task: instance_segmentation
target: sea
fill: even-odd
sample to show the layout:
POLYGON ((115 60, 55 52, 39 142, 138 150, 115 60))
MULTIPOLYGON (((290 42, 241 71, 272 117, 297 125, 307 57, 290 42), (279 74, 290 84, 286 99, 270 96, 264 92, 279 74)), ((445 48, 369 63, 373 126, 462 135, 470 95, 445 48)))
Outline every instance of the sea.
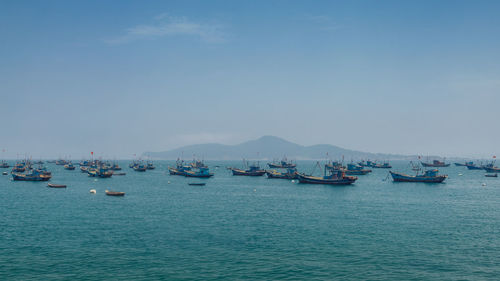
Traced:
MULTIPOLYGON (((169 175, 167 166, 174 166, 174 161, 155 161, 156 169, 138 173, 128 167, 129 161, 118 161, 126 175, 100 179, 89 177, 78 170, 68 171, 54 164, 44 164, 53 174, 52 183, 68 185, 65 189, 48 188, 46 182, 14 182, 10 175, 0 175, 0 280, 500 280, 500 179, 485 177, 485 171, 471 171, 463 167, 440 168, 440 172, 450 176, 443 184, 407 183, 393 183, 386 169, 374 169, 373 173, 362 176, 351 186, 339 186, 299 184, 290 180, 234 176, 225 167, 243 167, 242 161, 205 161, 216 176, 209 179, 196 179, 169 175), (126 192, 124 197, 105 196, 105 189, 126 192), (194 182, 205 182, 206 186, 189 186, 194 182)), ((392 161, 393 171, 413 173, 407 161, 392 161)), ((298 170, 310 174, 314 169, 316 161, 298 161, 298 170)))

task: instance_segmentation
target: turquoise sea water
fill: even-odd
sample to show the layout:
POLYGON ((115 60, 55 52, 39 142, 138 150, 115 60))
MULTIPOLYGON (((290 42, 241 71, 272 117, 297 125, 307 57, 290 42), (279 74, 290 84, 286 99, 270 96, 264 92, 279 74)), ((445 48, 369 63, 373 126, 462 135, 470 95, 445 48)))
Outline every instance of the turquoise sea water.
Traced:
MULTIPOLYGON (((500 273, 500 178, 484 178, 484 171, 469 171, 464 167, 441 168, 442 172, 451 176, 442 184, 395 183, 385 180, 388 170, 380 169, 360 178, 354 185, 345 187, 295 184, 288 180, 233 176, 225 168, 242 162, 206 161, 215 173, 215 178, 203 180, 168 175, 167 166, 173 162, 157 161, 157 170, 138 173, 128 168, 128 162, 120 161, 126 176, 114 176, 108 179, 92 179, 78 170, 68 171, 53 164, 45 164, 53 173, 52 183, 68 184, 68 189, 48 189, 45 183, 11 181, 11 176, 0 176, 0 280, 76 280, 144 280, 148 279, 255 280, 297 279, 312 280, 351 279, 376 280, 498 280, 500 273), (122 198, 105 196, 104 189, 124 191, 127 195, 122 198), (206 181, 207 186, 187 186, 188 182, 206 181), (97 189, 97 195, 90 194, 89 189, 97 189)), ((394 170, 411 172, 406 162, 393 162, 394 170)), ((299 170, 311 171, 315 162, 299 162, 299 170)))

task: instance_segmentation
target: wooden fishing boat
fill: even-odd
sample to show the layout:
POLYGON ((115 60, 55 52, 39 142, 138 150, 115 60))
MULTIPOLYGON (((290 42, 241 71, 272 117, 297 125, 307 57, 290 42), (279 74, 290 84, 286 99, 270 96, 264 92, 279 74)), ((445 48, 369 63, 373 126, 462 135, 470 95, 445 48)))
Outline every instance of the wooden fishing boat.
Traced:
POLYGON ((370 169, 362 169, 364 168, 356 164, 351 163, 347 165, 347 169, 345 170, 345 174, 348 175, 365 175, 373 171, 370 169))
POLYGON ((284 157, 282 161, 276 162, 268 163, 269 168, 282 168, 280 169, 295 168, 296 166, 296 164, 289 161, 285 158, 284 157))
POLYGON ((451 165, 448 163, 443 162, 438 160, 433 160, 433 162, 432 163, 426 162, 421 162, 422 166, 425 167, 447 167, 451 165))
POLYGON ((485 166, 484 169, 485 169, 487 173, 498 173, 500 172, 500 168, 495 166, 491 166, 493 165, 489 166, 485 166))
POLYGON ((235 168, 231 168, 231 170, 234 176, 262 176, 267 172, 264 170, 260 169, 260 167, 255 165, 251 166, 248 166, 250 167, 246 170, 239 169, 235 168))
POLYGON ((473 170, 483 170, 484 168, 485 167, 475 165, 473 162, 468 162, 464 165, 468 168, 466 169, 473 170))
POLYGON ((141 172, 145 172, 147 169, 148 168, 144 165, 142 164, 138 164, 133 167, 134 171, 141 172))
POLYGON ((12 174, 14 182, 15 181, 48 181, 51 177, 51 175, 48 175, 43 173, 38 170, 31 170, 30 172, 26 173, 19 173, 13 172, 12 174))
POLYGON ((412 176, 400 173, 390 171, 390 173, 392 177, 394 182, 413 182, 434 183, 440 183, 444 181, 447 177, 447 175, 438 175, 439 170, 438 172, 437 168, 432 170, 428 170, 423 173, 425 174, 420 174, 419 176, 418 171, 415 176, 412 176))
POLYGON ((64 165, 64 169, 69 170, 75 170, 76 167, 70 162, 64 165))
POLYGON ((207 184, 205 183, 188 183, 188 185, 193 186, 204 186, 207 184))
POLYGON ((105 190, 106 195, 109 196, 124 196, 125 194, 125 192, 121 192, 113 191, 105 190))
POLYGON ((196 168, 184 171, 184 176, 189 177, 205 178, 209 178, 213 176, 214 174, 209 172, 209 168, 205 167, 199 167, 201 168, 196 168))
POLYGON ((48 187, 55 188, 65 188, 68 186, 64 185, 56 184, 48 183, 48 187))
POLYGON ((498 177, 498 174, 496 173, 492 174, 485 174, 485 177, 498 177))
POLYGON ((266 170, 266 174, 268 178, 273 179, 297 179, 298 177, 297 170, 294 168, 290 168, 285 172, 281 172, 274 170, 266 170))
POLYGON ((122 169, 118 164, 114 163, 111 167, 110 169, 114 171, 122 170, 122 169))
POLYGON ((322 177, 320 177, 299 173, 298 176, 299 183, 315 184, 338 185, 349 185, 355 182, 359 178, 352 176, 346 176, 343 170, 334 170, 336 171, 331 170, 329 175, 326 174, 327 171, 325 169, 325 175, 322 177))

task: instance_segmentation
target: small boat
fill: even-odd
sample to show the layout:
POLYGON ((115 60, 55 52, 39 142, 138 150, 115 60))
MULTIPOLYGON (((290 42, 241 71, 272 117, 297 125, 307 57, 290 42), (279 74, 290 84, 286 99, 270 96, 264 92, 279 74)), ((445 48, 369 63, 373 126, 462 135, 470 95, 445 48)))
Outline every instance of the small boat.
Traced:
POLYGON ((124 196, 125 194, 125 192, 121 192, 113 191, 105 190, 106 195, 111 196, 124 196))
POLYGON ((345 170, 345 174, 348 175, 365 175, 373 171, 370 169, 365 169, 361 166, 360 166, 356 164, 350 163, 347 165, 347 169, 345 170))
POLYGON ((8 175, 8 173, 4 171, 4 172, 1 173, 4 175, 8 175))
POLYGON ((88 176, 93 177, 108 178, 112 176, 113 175, 113 171, 106 169, 108 168, 102 167, 98 167, 100 168, 88 168, 87 170, 88 176))
POLYGON ((487 173, 498 173, 500 172, 500 168, 496 166, 492 165, 494 164, 490 164, 485 166, 484 167, 484 171, 485 169, 487 173))
POLYGON ((475 165, 473 162, 468 162, 464 165, 468 168, 466 169, 473 170, 483 170, 484 168, 485 167, 475 165))
POLYGON ((467 166, 467 163, 454 163, 455 166, 467 166))
POLYGON ((417 173, 415 176, 412 176, 400 173, 390 171, 390 173, 392 177, 394 182, 413 182, 434 183, 440 183, 444 181, 447 177, 447 175, 438 175, 439 170, 435 169, 431 169, 433 170, 428 170, 426 171, 422 174, 417 173))
POLYGON ((235 168, 231 168, 231 170, 234 176, 262 176, 267 172, 264 170, 260 169, 260 167, 256 165, 251 165, 253 166, 249 166, 249 169, 245 170, 235 168))
POLYGON ((64 188, 68 187, 66 185, 62 185, 56 184, 48 183, 48 187, 55 188, 64 188))
POLYGON ((178 159, 176 162, 176 168, 170 167, 168 167, 169 173, 171 175, 180 175, 184 176, 186 173, 186 171, 190 171, 192 169, 192 165, 184 165, 184 161, 178 159))
POLYGON ((113 175, 118 176, 123 176, 127 174, 124 172, 119 172, 117 173, 113 173, 113 175))
POLYGON ((122 169, 118 164, 114 163, 111 167, 110 169, 114 171, 122 170, 122 169))
POLYGON ((298 178, 297 171, 295 168, 290 168, 285 172, 279 172, 275 170, 266 170, 266 174, 268 178, 273 179, 296 179, 298 178))
POLYGON ((64 165, 64 169, 69 170, 75 170, 76 167, 70 162, 68 162, 68 163, 64 165))
POLYGON ((0 168, 9 168, 10 166, 5 160, 2 160, 1 164, 0 162, 0 168))
POLYGON ((443 162, 438 160, 433 160, 433 162, 432 163, 426 162, 421 162, 422 166, 425 167, 447 167, 451 165, 448 163, 443 162))
POLYGON ((374 161, 367 160, 366 162, 364 161, 359 162, 358 165, 362 167, 380 168, 392 168, 392 166, 388 163, 390 162, 384 162, 383 164, 379 164, 374 161))
POLYGON ((289 168, 295 168, 296 166, 297 165, 291 162, 286 160, 288 159, 284 158, 282 160, 278 162, 268 163, 269 168, 280 168, 284 169, 289 168))
POLYGON ((492 174, 485 174, 485 177, 498 177, 498 174, 496 173, 492 174))
POLYGON ((211 177, 215 174, 209 172, 209 168, 207 167, 202 167, 198 168, 194 168, 189 170, 184 171, 184 176, 187 177, 207 178, 211 177))
POLYGON ((142 164, 138 164, 133 167, 134 171, 141 172, 145 172, 147 169, 148 168, 144 165, 142 164))
POLYGON ((152 162, 149 162, 148 164, 147 162, 146 169, 151 170, 155 169, 156 168, 152 162))
POLYGON ((188 185, 193 186, 204 186, 207 184, 205 183, 188 183, 188 185))

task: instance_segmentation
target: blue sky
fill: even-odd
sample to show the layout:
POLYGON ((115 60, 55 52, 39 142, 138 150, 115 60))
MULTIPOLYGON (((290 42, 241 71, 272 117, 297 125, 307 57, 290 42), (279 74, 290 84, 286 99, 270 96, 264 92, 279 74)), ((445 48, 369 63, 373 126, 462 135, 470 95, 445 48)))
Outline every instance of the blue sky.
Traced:
POLYGON ((92 151, 106 157, 129 157, 134 153, 165 150, 188 144, 211 142, 232 144, 266 135, 276 135, 304 145, 327 143, 362 151, 449 156, 487 157, 500 153, 500 132, 496 124, 500 118, 500 1, 149 1, 1 1, 0 6, 0 89, 2 120, 0 144, 9 157, 27 153, 39 157, 72 155, 76 159, 92 151))

